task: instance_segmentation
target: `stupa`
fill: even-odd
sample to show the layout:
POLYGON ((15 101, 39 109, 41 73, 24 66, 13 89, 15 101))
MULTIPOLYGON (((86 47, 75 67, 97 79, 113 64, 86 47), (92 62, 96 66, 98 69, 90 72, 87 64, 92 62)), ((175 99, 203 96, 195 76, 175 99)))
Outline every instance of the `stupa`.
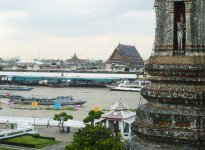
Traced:
POLYGON ((154 46, 152 55, 150 57, 149 62, 145 67, 146 70, 150 75, 151 84, 142 89, 141 94, 148 102, 137 109, 136 114, 136 118, 132 126, 133 135, 129 143, 130 149, 143 150, 171 150, 175 149, 180 150, 194 150, 205 149, 205 0, 155 0, 154 4, 156 16, 156 26, 154 46))

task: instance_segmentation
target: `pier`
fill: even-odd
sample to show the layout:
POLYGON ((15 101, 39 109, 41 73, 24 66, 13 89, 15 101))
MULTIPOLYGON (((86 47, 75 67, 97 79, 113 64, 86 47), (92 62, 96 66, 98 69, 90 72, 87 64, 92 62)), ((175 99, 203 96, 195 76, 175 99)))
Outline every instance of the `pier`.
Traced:
POLYGON ((32 85, 43 85, 57 87, 66 87, 71 86, 76 87, 74 86, 81 87, 105 87, 105 85, 110 83, 119 81, 123 79, 136 79, 138 75, 134 74, 109 74, 101 73, 103 74, 97 73, 65 73, 35 72, 0 72, 0 82, 4 84, 4 83, 9 84, 9 83, 13 84, 32 85))

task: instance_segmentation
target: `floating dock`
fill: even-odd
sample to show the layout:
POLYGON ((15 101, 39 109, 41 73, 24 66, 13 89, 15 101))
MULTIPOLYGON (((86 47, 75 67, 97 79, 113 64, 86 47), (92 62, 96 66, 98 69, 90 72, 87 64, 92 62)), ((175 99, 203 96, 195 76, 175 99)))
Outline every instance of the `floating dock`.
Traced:
POLYGON ((63 73, 43 72, 0 72, 0 77, 1 81, 23 83, 27 83, 32 82, 39 83, 39 81, 45 81, 43 80, 50 81, 69 81, 85 83, 90 83, 98 85, 103 84, 101 85, 111 82, 118 81, 124 79, 136 79, 138 75, 134 74, 118 74, 92 73, 63 73))

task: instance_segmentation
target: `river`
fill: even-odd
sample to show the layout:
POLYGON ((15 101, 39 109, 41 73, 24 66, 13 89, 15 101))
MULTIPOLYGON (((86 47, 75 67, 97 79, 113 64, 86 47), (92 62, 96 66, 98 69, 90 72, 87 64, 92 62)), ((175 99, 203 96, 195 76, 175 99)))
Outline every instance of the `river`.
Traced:
MULTIPOLYGON (((75 111, 69 110, 48 110, 44 109, 40 110, 15 109, 11 109, 7 107, 6 108, 6 103, 2 104, 2 110, 0 110, 0 116, 31 117, 48 117, 53 118, 53 115, 62 111, 64 111, 71 115, 73 115, 75 121, 76 120, 83 120, 87 115, 90 110, 97 106, 102 110, 109 110, 111 105, 112 104, 117 101, 121 101, 127 105, 130 109, 136 109, 138 106, 140 99, 140 93, 138 92, 129 92, 115 91, 111 91, 107 88, 70 88, 72 87, 65 88, 61 88, 41 87, 34 87, 34 89, 30 91, 18 91, 12 92, 16 94, 35 95, 47 97, 66 96, 70 96, 72 95, 74 99, 80 99, 88 101, 80 108, 81 109, 75 111)), ((9 100, 1 99, 1 101, 7 101, 9 100)), ((9 92, 7 91, 0 91, 3 92, 9 92)), ((32 107, 27 105, 26 107, 32 107)))

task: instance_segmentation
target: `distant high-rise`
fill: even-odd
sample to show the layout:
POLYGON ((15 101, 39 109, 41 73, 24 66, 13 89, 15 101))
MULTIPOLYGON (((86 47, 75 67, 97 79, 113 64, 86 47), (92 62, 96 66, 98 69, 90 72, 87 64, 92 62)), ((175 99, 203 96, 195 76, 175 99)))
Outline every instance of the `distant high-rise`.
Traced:
POLYGON ((155 0, 154 6, 156 13, 156 27, 154 47, 154 51, 150 58, 149 62, 145 67, 146 71, 151 75, 150 79, 153 83, 142 89, 141 94, 148 102, 137 109, 135 122, 132 125, 132 130, 135 134, 130 141, 129 145, 131 149, 142 150, 151 150, 155 149, 162 150, 192 150, 205 149, 205 0, 155 0))

